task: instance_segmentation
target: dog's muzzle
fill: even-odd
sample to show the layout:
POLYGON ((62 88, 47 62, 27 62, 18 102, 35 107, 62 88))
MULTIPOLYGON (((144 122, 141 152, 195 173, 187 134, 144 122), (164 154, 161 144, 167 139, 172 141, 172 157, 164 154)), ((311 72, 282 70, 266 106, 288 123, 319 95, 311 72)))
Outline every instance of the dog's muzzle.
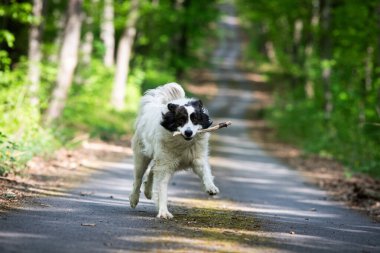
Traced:
POLYGON ((181 136, 183 136, 185 140, 189 141, 192 140, 193 131, 189 129, 185 130, 184 134, 181 136))

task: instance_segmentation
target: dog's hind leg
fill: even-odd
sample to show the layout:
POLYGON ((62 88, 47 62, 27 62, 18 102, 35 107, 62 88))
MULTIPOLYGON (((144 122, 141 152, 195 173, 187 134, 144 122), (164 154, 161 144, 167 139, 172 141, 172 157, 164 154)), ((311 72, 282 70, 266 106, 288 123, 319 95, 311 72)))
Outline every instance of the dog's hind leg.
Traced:
POLYGON ((140 192, 140 188, 142 183, 142 179, 144 174, 147 169, 151 159, 145 156, 141 153, 134 150, 135 151, 134 156, 134 179, 133 188, 132 192, 129 197, 131 207, 134 208, 136 207, 139 201, 140 192))

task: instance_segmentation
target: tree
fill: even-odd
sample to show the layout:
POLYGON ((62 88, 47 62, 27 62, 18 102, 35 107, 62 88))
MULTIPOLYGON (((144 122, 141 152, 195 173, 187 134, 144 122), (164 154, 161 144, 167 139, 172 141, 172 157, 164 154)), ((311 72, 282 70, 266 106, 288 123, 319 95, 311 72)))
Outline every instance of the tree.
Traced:
POLYGON ((104 7, 103 14, 101 38, 102 38, 105 48, 105 52, 103 60, 106 67, 110 67, 114 65, 114 61, 115 39, 114 17, 114 9, 113 0, 104 0, 104 7))
POLYGON ((331 80, 331 56, 332 52, 331 38, 329 32, 331 30, 330 26, 331 20, 331 5, 330 0, 321 0, 321 7, 322 15, 321 13, 322 21, 322 44, 321 48, 322 52, 321 58, 322 58, 323 69, 322 76, 324 91, 324 111, 326 119, 330 119, 333 108, 332 95, 330 78, 331 80))
POLYGON ((46 116, 46 122, 50 123, 60 117, 65 104, 68 92, 71 85, 78 58, 78 53, 80 41, 80 36, 82 21, 82 0, 70 0, 68 5, 67 18, 65 26, 61 50, 60 51, 58 72, 56 85, 53 92, 52 99, 48 108, 46 116))
POLYGON ((116 70, 113 89, 112 93, 111 104, 116 110, 122 110, 125 106, 124 100, 126 95, 127 79, 129 71, 129 63, 131 58, 131 54, 134 40, 136 33, 136 25, 138 17, 139 4, 139 0, 132 0, 130 10, 123 33, 119 41, 117 55, 116 70))
POLYGON ((29 61, 28 66, 28 79, 30 83, 30 97, 32 106, 35 106, 39 104, 38 94, 40 83, 40 72, 41 50, 41 24, 43 4, 43 0, 33 0, 33 10, 34 22, 31 26, 29 36, 29 42, 28 57, 29 61))

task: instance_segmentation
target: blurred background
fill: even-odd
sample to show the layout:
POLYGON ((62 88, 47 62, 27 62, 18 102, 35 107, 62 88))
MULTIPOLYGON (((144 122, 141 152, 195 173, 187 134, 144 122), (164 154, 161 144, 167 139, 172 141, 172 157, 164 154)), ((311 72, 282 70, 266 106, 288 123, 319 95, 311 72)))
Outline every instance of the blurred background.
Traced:
MULTIPOLYGON (((128 139, 132 132, 139 99, 145 90, 170 82, 187 82, 190 71, 210 68, 210 59, 222 33, 216 24, 220 17, 219 4, 233 1, 170 0, 2 0, 0 4, 0 174, 4 175, 23 166, 35 155, 46 155, 63 146, 71 147, 85 138, 98 138, 109 141, 128 139)), ((235 4, 240 22, 243 51, 240 63, 241 69, 263 75, 267 83, 273 89, 271 105, 261 112, 280 139, 298 146, 308 152, 339 160, 349 167, 351 172, 362 172, 378 177, 380 171, 380 0, 235 0, 235 4)))

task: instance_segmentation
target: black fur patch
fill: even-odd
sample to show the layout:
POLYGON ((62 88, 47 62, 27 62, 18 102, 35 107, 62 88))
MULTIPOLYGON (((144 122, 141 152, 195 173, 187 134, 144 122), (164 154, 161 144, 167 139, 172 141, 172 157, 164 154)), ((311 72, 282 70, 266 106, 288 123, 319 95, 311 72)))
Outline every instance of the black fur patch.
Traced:
POLYGON ((213 122, 210 118, 208 113, 207 109, 204 108, 203 105, 202 101, 198 99, 199 100, 193 100, 189 102, 189 105, 193 106, 193 107, 195 110, 195 112, 190 115, 190 117, 191 121, 195 124, 200 124, 202 127, 202 129, 205 129, 211 126, 213 122))
POLYGON ((166 129, 172 132, 173 132, 177 131, 178 127, 180 127, 186 124, 188 120, 188 115, 187 111, 184 106, 174 105, 176 104, 169 103, 168 106, 169 111, 167 113, 163 114, 162 115, 163 120, 161 121, 161 125, 166 129))
POLYGON ((190 115, 190 118, 194 125, 198 124, 202 126, 202 129, 205 129, 211 126, 213 122, 212 121, 209 117, 207 111, 203 108, 199 110, 195 110, 195 112, 190 115))
MULTIPOLYGON (((169 111, 162 115, 162 120, 161 125, 169 131, 173 132, 177 131, 178 127, 181 127, 187 123, 188 119, 188 114, 186 108, 175 104, 169 103, 168 106, 169 111)), ((184 106, 192 106, 194 108, 194 112, 190 115, 190 119, 194 125, 201 125, 203 130, 209 127, 213 123, 208 114, 207 110, 203 107, 203 103, 199 100, 193 100, 184 106)))

